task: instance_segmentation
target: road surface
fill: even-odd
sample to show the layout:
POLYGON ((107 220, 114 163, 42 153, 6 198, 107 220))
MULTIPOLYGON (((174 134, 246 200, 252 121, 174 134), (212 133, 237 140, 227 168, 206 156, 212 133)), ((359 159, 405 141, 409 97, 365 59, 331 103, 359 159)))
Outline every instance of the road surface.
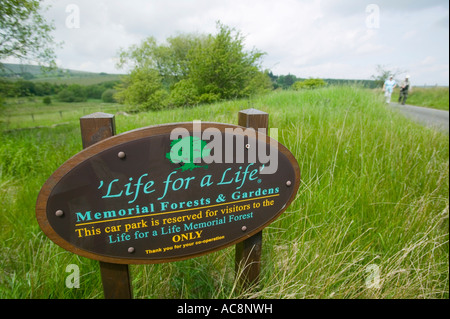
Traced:
POLYGON ((403 105, 396 103, 390 103, 390 106, 397 109, 407 117, 417 122, 427 126, 434 127, 445 132, 449 133, 449 111, 440 110, 429 108, 421 107, 410 105, 403 105))

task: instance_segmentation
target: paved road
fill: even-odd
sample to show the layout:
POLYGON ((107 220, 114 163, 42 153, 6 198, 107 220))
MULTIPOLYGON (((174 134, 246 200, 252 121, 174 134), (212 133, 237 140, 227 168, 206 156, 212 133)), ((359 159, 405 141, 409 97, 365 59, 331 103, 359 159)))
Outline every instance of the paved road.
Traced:
POLYGON ((398 110, 406 116, 424 125, 437 128, 446 132, 449 133, 449 111, 439 110, 409 105, 403 105, 396 103, 390 103, 390 106, 398 110))

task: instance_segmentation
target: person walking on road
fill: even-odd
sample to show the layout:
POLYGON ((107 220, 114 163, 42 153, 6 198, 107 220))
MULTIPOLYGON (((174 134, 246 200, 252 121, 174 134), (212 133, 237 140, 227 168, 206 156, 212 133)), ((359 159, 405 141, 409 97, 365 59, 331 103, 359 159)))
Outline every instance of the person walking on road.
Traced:
POLYGON ((403 105, 405 105, 406 100, 408 97, 408 92, 411 88, 411 86, 409 80, 410 76, 408 75, 406 75, 405 79, 401 84, 400 89, 400 93, 398 101, 398 103, 400 103, 403 105))
POLYGON ((393 91, 396 86, 397 85, 395 79, 394 81, 393 76, 390 76, 388 80, 385 81, 383 86, 383 90, 385 93, 386 103, 388 103, 389 104, 391 100, 391 96, 393 91))

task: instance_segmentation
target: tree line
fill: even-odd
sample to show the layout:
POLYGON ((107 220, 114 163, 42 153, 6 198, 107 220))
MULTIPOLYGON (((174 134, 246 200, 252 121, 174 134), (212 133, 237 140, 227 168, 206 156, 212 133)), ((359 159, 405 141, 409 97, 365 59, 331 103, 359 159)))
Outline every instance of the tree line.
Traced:
POLYGON ((104 97, 105 102, 113 102, 112 96, 115 92, 114 87, 120 82, 116 81, 109 81, 91 85, 69 84, 60 84, 45 82, 35 82, 21 79, 17 80, 0 79, 0 96, 12 98, 25 97, 36 97, 55 96, 60 102, 84 102, 88 99, 101 99, 104 97))
POLYGON ((338 79, 326 78, 322 79, 297 77, 297 76, 291 74, 285 75, 274 75, 271 71, 267 73, 270 78, 274 89, 292 89, 311 88, 320 87, 326 85, 355 85, 360 86, 366 88, 371 88, 381 87, 379 81, 373 80, 366 80, 338 79))
MULTIPOLYGON (((123 92, 125 87, 129 84, 130 79, 125 79, 124 82, 118 81, 109 81, 91 85, 71 84, 61 84, 46 82, 40 82, 30 81, 23 79, 11 80, 4 78, 0 78, 0 97, 16 98, 23 97, 47 97, 51 96, 62 102, 83 102, 89 99, 101 99, 107 103, 111 103, 119 101, 125 103, 124 99, 120 97, 119 91, 123 92)), ((350 85, 354 84, 370 88, 376 87, 376 82, 371 80, 308 79, 303 78, 299 78, 292 74, 284 75, 275 75, 270 71, 265 71, 259 76, 267 76, 270 82, 265 78, 264 85, 260 92, 271 90, 281 89, 285 90, 292 89, 296 90, 316 88, 328 85, 350 85)), ((174 106, 184 106, 198 104, 202 102, 211 102, 219 99, 218 96, 210 95, 198 96, 198 92, 195 87, 191 86, 188 81, 180 81, 175 83, 174 88, 169 95, 170 89, 162 93, 166 98, 170 96, 171 102, 168 98, 166 105, 160 104, 159 109, 170 104, 174 106)), ((137 100, 135 105, 130 107, 135 110, 145 109, 145 106, 139 106, 139 100, 137 100)), ((149 99, 151 91, 146 97, 145 92, 142 95, 142 100, 149 99)), ((47 103, 52 100, 46 99, 47 103)), ((166 84, 166 88, 171 86, 166 84)))

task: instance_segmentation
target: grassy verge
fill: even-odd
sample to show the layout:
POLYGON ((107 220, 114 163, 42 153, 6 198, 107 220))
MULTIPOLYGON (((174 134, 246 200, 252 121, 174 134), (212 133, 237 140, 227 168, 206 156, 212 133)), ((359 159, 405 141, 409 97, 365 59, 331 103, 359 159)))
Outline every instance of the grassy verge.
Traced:
MULTIPOLYGON (((449 298, 449 248, 448 244, 449 188, 449 136, 411 122, 384 106, 382 98, 369 91, 350 87, 330 88, 298 92, 279 92, 248 100, 233 101, 187 109, 177 109, 126 116, 116 115, 117 133, 152 124, 197 120, 236 123, 238 110, 253 107, 270 113, 269 127, 279 128, 278 138, 299 160, 302 178, 300 189, 293 204, 279 219, 264 230, 262 278, 259 291, 237 292, 234 271, 234 248, 229 248, 204 256, 180 262, 156 265, 130 266, 135 298, 449 298)), ((66 160, 82 149, 78 120, 74 114, 63 127, 3 131, 0 138, 0 237, 0 298, 103 298, 102 289, 97 262, 71 254, 59 248, 41 233, 34 216, 34 206, 39 189, 51 173, 66 160), (80 266, 80 289, 70 289, 65 287, 66 268, 70 263, 80 266)))
MULTIPOLYGON (((414 88, 414 86, 409 95, 406 103, 412 105, 427 107, 444 110, 449 110, 449 87, 419 88, 414 88)), ((392 96, 392 101, 397 103, 399 95, 399 90, 396 88, 392 96)))

